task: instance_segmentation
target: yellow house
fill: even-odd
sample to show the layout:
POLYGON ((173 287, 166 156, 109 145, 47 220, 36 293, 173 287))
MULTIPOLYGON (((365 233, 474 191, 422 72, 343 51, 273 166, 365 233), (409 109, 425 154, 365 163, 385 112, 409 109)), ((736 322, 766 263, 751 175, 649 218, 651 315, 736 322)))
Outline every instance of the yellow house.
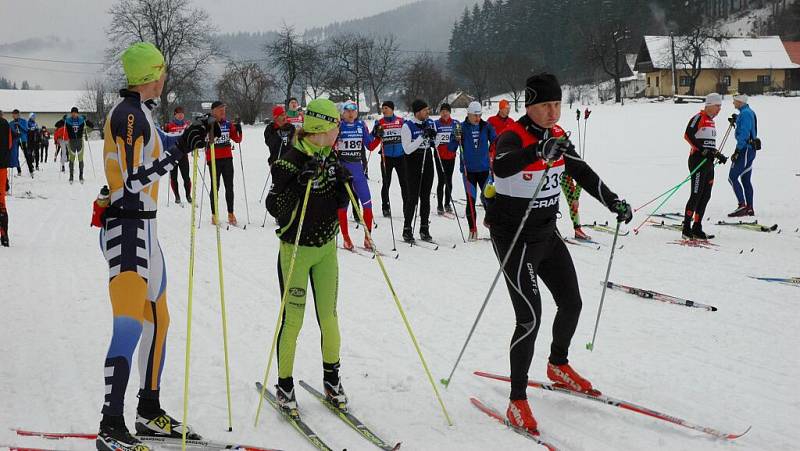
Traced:
POLYGON ((697 73, 694 94, 700 96, 716 91, 722 94, 737 92, 752 94, 784 90, 787 76, 787 72, 800 67, 791 61, 779 37, 774 35, 754 38, 734 38, 708 39, 699 53, 692 50, 687 36, 645 36, 637 56, 636 65, 637 70, 645 74, 645 95, 649 97, 680 95, 687 95, 690 89, 693 73, 697 73), (692 64, 695 53, 699 54, 698 63, 692 64), (673 64, 674 75, 677 85, 673 91, 673 64))

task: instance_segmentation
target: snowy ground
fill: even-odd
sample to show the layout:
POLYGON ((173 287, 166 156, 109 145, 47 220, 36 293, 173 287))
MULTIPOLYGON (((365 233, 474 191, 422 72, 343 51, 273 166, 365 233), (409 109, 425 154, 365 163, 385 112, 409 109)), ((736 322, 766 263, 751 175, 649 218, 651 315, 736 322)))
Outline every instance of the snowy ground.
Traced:
MULTIPOLYGON (((727 166, 717 169, 717 184, 709 207, 707 231, 718 234, 719 250, 688 248, 668 244, 678 233, 648 227, 621 240, 625 247, 616 253, 611 280, 685 297, 720 307, 714 313, 649 301, 618 292, 608 292, 594 353, 583 348, 591 336, 609 251, 570 247, 581 283, 585 309, 572 348, 571 363, 604 392, 725 431, 738 432, 752 424, 752 432, 733 443, 720 443, 688 430, 611 407, 534 390, 528 396, 543 431, 566 450, 671 449, 797 449, 800 402, 796 388, 800 367, 797 354, 799 288, 758 281, 746 276, 798 276, 800 209, 795 198, 800 184, 795 115, 800 99, 756 98, 751 102, 758 115, 764 147, 754 167, 755 207, 760 223, 779 223, 783 233, 765 234, 714 226, 737 203, 727 182, 727 166)), ((102 366, 111 331, 106 265, 97 245, 97 230, 89 228, 90 205, 103 181, 87 163, 88 183, 69 186, 52 161, 32 180, 18 178, 17 194, 28 190, 47 199, 9 198, 12 248, 0 250, 3 313, 0 345, 0 442, 88 450, 90 442, 57 443, 17 438, 7 429, 13 427, 55 431, 96 431, 103 394, 102 366)), ((340 252, 340 320, 342 332, 342 373, 354 412, 388 440, 403 440, 404 449, 524 449, 533 445, 474 409, 467 400, 473 394, 504 411, 508 392, 505 384, 474 378, 472 370, 508 372, 507 350, 514 319, 504 286, 498 287, 450 388, 441 392, 456 425, 446 425, 375 261, 340 252)), ((251 225, 222 232, 230 348, 234 432, 228 434, 214 234, 205 202, 199 235, 195 283, 190 410, 189 422, 207 437, 296 450, 312 449, 266 405, 259 426, 252 426, 258 398, 252 384, 263 376, 279 303, 275 266, 278 243, 268 218, 266 228, 260 228, 264 210, 258 202, 265 175, 266 159, 261 127, 246 129, 244 150, 251 225)), ((431 233, 441 242, 460 243, 456 249, 424 250, 398 246, 401 258, 385 262, 436 380, 448 374, 498 265, 487 240, 463 245, 454 221, 432 216, 431 233)), ((589 121, 587 159, 611 187, 636 206, 685 178, 687 149, 682 137, 687 120, 701 107, 667 103, 596 107, 589 121)), ((182 403, 190 210, 164 203, 167 183, 161 184, 160 239, 168 262, 171 325, 161 404, 180 418, 182 403)), ((366 450, 372 447, 344 426, 300 388, 297 395, 306 419, 334 449, 366 450)), ((310 308, 298 347, 295 378, 321 385, 319 331, 310 308)), ((543 291, 543 323, 530 377, 543 380, 554 305, 548 291, 543 291)), ((585 194, 581 208, 584 222, 614 220, 611 214, 585 194)), ((389 223, 380 216, 374 238, 384 251, 392 248, 389 223)), ((236 163, 237 216, 247 222, 240 169, 236 163)), ((665 207, 665 211, 681 211, 689 193, 685 187, 665 207)), ((379 198, 379 161, 371 158, 372 198, 379 198)), ((133 376, 126 411, 132 426, 138 377, 133 376)), ((719 124, 720 136, 733 107, 726 102, 719 124)), ((95 166, 99 171, 101 142, 91 142, 95 166)), ((566 111, 562 125, 575 130, 574 115, 566 111)), ((595 238, 608 246, 612 236, 594 231, 595 238)), ((397 187, 392 196, 395 211, 401 210, 397 187)), ((569 219, 560 219, 562 232, 569 232, 569 219)), ((402 220, 394 218, 395 233, 399 234, 402 220)), ((459 183, 456 198, 464 198, 459 183)))

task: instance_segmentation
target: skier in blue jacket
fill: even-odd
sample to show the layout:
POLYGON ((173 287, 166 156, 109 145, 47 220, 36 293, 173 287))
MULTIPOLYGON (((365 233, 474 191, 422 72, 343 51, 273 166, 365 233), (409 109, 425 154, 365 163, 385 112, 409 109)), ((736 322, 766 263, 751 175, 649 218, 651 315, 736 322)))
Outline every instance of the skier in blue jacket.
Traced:
POLYGON ((485 207, 485 194, 487 185, 492 182, 489 158, 489 149, 491 144, 497 136, 493 126, 481 118, 482 110, 480 102, 472 102, 468 107, 468 116, 466 120, 454 129, 449 146, 451 150, 455 151, 461 147, 461 170, 467 198, 466 214, 470 228, 470 239, 477 239, 476 207, 477 187, 481 188, 481 200, 485 207))
POLYGON ((755 114, 748 104, 748 97, 743 94, 734 96, 733 101, 735 108, 739 110, 739 114, 733 114, 728 121, 735 126, 736 150, 730 157, 732 164, 729 173, 729 180, 738 201, 738 207, 727 216, 731 217, 754 216, 753 201, 753 189, 751 181, 752 169, 757 150, 755 145, 758 133, 757 128, 757 119, 755 114))
POLYGON ((26 161, 28 164, 31 177, 33 177, 33 166, 27 156, 28 125, 26 120, 20 117, 20 113, 18 109, 14 109, 12 112, 12 120, 10 123, 13 141, 12 145, 11 162, 10 168, 16 167, 18 175, 21 175, 21 169, 19 161, 19 149, 22 148, 23 153, 26 157, 26 161))

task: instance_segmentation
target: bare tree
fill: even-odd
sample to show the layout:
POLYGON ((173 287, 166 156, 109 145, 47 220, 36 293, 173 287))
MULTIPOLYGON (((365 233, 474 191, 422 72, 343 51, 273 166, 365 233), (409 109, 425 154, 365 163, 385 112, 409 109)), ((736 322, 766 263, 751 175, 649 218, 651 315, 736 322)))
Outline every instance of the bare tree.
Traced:
POLYGON ((294 27, 284 24, 278 33, 278 37, 272 42, 265 45, 264 50, 267 56, 272 63, 276 72, 277 78, 283 82, 281 88, 284 94, 284 102, 288 104, 288 99, 292 97, 295 93, 295 85, 301 75, 301 69, 309 67, 304 59, 311 55, 306 45, 302 42, 301 37, 295 30, 294 27))
POLYGON ((308 92, 314 99, 321 95, 329 81, 332 74, 332 66, 328 60, 328 54, 324 48, 317 43, 309 42, 302 47, 302 52, 298 58, 298 81, 304 86, 304 92, 308 92))
POLYGON ((359 75, 363 74, 364 79, 370 90, 373 97, 377 112, 380 112, 380 98, 389 85, 395 82, 398 74, 400 60, 399 47, 395 35, 390 35, 377 38, 365 38, 360 51, 358 45, 356 50, 362 52, 359 56, 359 75))
POLYGON ((353 34, 340 34, 330 39, 326 49, 325 57, 331 68, 331 72, 327 78, 325 86, 326 90, 333 98, 352 99, 359 103, 361 86, 363 79, 360 70, 361 46, 361 37, 353 34))
POLYGON ((88 113, 86 116, 102 129, 106 116, 113 106, 118 97, 111 87, 107 80, 101 78, 97 78, 85 83, 85 93, 78 101, 78 107, 84 111, 96 111, 93 113, 88 113))
POLYGON ((408 108, 416 98, 424 99, 436 109, 436 103, 443 99, 456 89, 456 83, 445 72, 441 66, 436 63, 436 59, 428 53, 418 55, 407 62, 400 76, 399 85, 403 102, 408 108))
POLYGON ((166 80, 160 100, 162 120, 167 121, 173 102, 200 94, 200 81, 204 79, 208 62, 221 54, 213 35, 215 28, 204 10, 190 6, 186 0, 118 0, 108 11, 112 21, 106 31, 109 38, 109 46, 106 51, 107 64, 114 66, 120 53, 132 43, 142 41, 150 42, 160 49, 165 58, 166 70, 166 80))
POLYGON ((676 62, 678 66, 682 66, 682 71, 689 79, 689 84, 688 95, 695 95, 697 78, 699 78, 704 68, 704 62, 708 62, 718 57, 718 54, 713 53, 709 45, 712 39, 721 39, 720 31, 716 24, 712 22, 708 23, 700 18, 695 18, 691 26, 686 35, 675 39, 676 45, 676 62))
POLYGON ((504 52, 498 56, 498 65, 502 70, 496 72, 496 82, 497 86, 510 93, 514 104, 515 112, 519 112, 520 101, 524 101, 525 87, 526 80, 533 73, 533 57, 529 54, 515 54, 511 52, 504 52))
POLYGON ((270 92, 276 85, 271 76, 256 63, 242 63, 230 62, 226 68, 221 78, 215 85, 220 98, 224 99, 231 109, 233 113, 240 116, 243 122, 251 124, 255 122, 261 112, 270 92))
POLYGON ((587 48, 589 59, 595 67, 599 67, 604 73, 614 80, 614 97, 616 103, 622 103, 622 78, 632 74, 625 60, 622 46, 622 42, 630 38, 630 32, 621 22, 614 20, 599 20, 587 31, 589 44, 587 48))
POLYGON ((490 85, 493 77, 494 69, 487 57, 487 53, 477 49, 468 49, 459 51, 455 61, 455 72, 459 74, 467 84, 470 92, 477 100, 481 102, 489 97, 490 85))

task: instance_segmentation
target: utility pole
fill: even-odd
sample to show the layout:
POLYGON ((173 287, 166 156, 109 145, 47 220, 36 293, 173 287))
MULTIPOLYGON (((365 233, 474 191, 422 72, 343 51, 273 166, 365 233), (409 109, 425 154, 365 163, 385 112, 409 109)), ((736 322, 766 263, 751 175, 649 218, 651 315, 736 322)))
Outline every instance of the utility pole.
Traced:
POLYGON ((676 65, 674 35, 671 31, 670 34, 671 58, 672 84, 672 97, 674 98, 677 92, 676 65))

